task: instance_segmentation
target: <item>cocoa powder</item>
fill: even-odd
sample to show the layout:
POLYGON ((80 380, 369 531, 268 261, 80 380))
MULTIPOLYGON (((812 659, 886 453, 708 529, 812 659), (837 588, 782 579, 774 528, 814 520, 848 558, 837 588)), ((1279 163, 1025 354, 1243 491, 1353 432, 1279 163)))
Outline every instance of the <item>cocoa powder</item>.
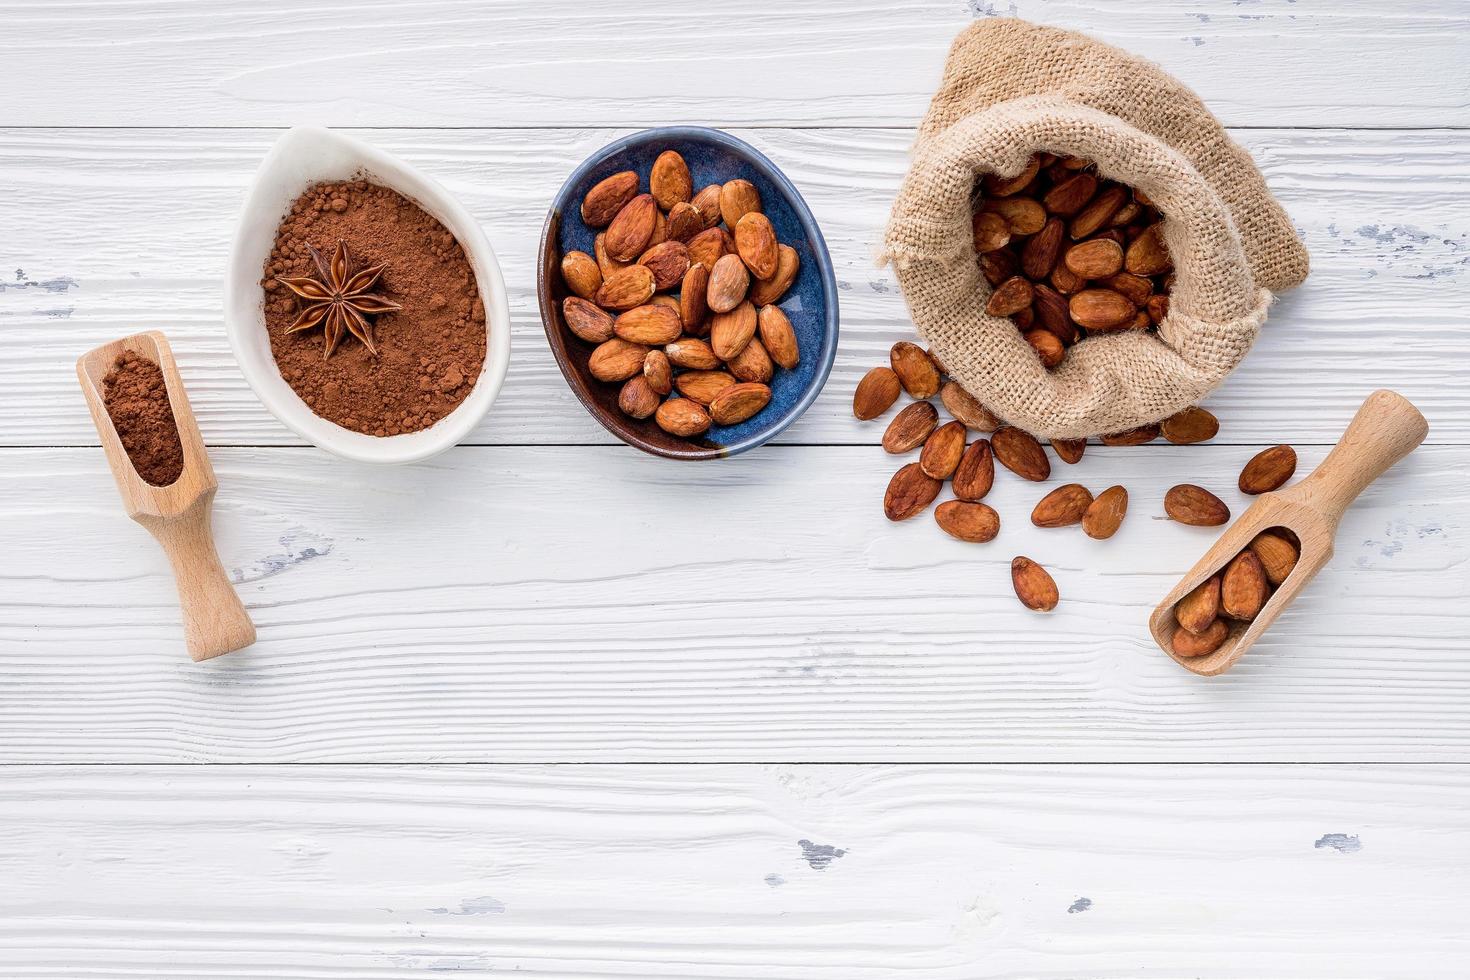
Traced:
POLYGON ((348 429, 376 436, 389 436, 426 429, 450 413, 468 396, 480 373, 486 353, 485 311, 479 298, 475 275, 457 239, 438 221, 402 194, 365 179, 314 184, 299 196, 280 225, 263 273, 266 325, 273 355, 283 377, 314 413, 348 429), (327 358, 322 328, 286 333, 301 308, 297 299, 276 277, 319 277, 307 246, 313 246, 329 260, 339 241, 344 242, 356 268, 387 264, 375 292, 401 305, 402 310, 371 317, 378 356, 349 334, 327 358))
POLYGON ((103 396, 104 404, 127 455, 141 478, 150 485, 165 486, 176 482, 183 470, 183 452, 177 426, 169 401, 165 379, 157 362, 127 350, 119 357, 103 380, 103 396))

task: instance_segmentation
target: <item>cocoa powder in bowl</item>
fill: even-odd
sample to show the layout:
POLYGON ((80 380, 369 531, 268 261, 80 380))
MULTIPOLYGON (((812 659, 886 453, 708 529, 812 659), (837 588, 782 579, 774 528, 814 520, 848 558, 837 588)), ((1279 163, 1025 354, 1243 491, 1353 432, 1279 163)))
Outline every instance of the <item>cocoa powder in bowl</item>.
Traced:
POLYGON ((168 396, 165 378, 157 363, 132 351, 124 351, 103 379, 103 401, 115 430, 134 468, 144 481, 155 486, 167 486, 178 480, 183 468, 183 450, 168 396))
POLYGON ((469 395, 481 371, 486 354, 486 319, 473 270, 458 240, 436 219, 398 192, 365 179, 314 184, 296 199, 280 225, 264 269, 265 321, 273 355, 283 378, 315 414, 353 431, 383 437, 423 430, 448 415, 469 395), (354 272, 382 264, 386 267, 370 292, 399 305, 402 309, 368 316, 377 352, 376 357, 358 338, 346 333, 328 358, 322 325, 288 334, 304 304, 278 277, 322 278, 307 246, 315 247, 329 263, 340 241, 345 244, 354 272))

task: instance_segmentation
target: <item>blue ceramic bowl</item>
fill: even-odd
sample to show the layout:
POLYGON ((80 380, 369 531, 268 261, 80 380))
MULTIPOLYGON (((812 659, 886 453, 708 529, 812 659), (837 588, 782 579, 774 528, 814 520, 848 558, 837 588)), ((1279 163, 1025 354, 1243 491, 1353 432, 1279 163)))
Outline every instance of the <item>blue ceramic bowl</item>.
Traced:
POLYGON ((546 335, 562 372, 579 400, 606 429, 627 443, 654 454, 675 459, 704 459, 728 456, 759 446, 783 431, 812 404, 829 376, 838 341, 838 306, 834 273, 823 237, 799 192, 769 159, 748 144, 721 131, 702 127, 665 127, 642 132, 617 140, 595 153, 569 176, 554 200, 543 231, 537 291, 546 335), (635 170, 645 192, 650 168, 657 155, 670 148, 680 153, 690 168, 695 189, 741 177, 755 184, 779 242, 794 248, 801 259, 797 279, 778 304, 793 324, 800 346, 800 362, 792 372, 778 368, 771 382, 772 400, 760 413, 734 426, 714 426, 700 438, 680 438, 666 433, 651 419, 637 420, 624 415, 616 405, 621 384, 597 381, 586 371, 593 346, 572 334, 563 321, 560 301, 568 294, 560 274, 560 256, 573 249, 591 253, 596 232, 581 221, 580 204, 588 190, 601 180, 623 170, 635 170))

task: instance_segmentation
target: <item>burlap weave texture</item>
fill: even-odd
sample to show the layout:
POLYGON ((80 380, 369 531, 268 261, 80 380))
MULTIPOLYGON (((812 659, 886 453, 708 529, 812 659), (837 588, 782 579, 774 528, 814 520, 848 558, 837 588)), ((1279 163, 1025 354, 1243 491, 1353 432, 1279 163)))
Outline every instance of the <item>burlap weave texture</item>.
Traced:
POLYGON ((1240 363, 1257 336, 1273 294, 1301 283, 1308 271, 1308 255, 1255 165, 1193 93, 1151 63, 1076 33, 1009 19, 979 21, 955 39, 941 85, 919 130, 908 175, 893 208, 884 242, 917 327, 954 377, 1001 418, 1041 437, 1072 438, 1114 432, 1153 422, 1202 399, 1240 363), (1163 232, 1177 271, 1168 315, 1155 334, 1131 331, 1088 338, 1073 347, 1060 367, 1047 371, 1011 320, 983 312, 991 289, 978 268, 970 229, 976 178, 985 172, 1014 176, 1037 151, 1094 160, 1101 174, 1145 192, 1165 216, 1163 232))

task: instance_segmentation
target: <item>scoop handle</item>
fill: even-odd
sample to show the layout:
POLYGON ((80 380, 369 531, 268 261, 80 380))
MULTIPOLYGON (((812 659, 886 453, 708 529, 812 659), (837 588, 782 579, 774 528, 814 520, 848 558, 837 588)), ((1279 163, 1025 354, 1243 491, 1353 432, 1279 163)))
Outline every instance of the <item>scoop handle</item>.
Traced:
POLYGON ((1422 443, 1428 432, 1427 421, 1411 402, 1396 392, 1381 389, 1372 393, 1361 406, 1338 443, 1310 476, 1283 494, 1317 510, 1334 524, 1366 487, 1422 443))
POLYGON ((182 611, 187 650, 196 663, 252 645, 256 638, 255 627, 221 565, 211 532, 211 507, 214 494, 212 489, 177 517, 142 521, 163 548, 172 566, 182 611))

